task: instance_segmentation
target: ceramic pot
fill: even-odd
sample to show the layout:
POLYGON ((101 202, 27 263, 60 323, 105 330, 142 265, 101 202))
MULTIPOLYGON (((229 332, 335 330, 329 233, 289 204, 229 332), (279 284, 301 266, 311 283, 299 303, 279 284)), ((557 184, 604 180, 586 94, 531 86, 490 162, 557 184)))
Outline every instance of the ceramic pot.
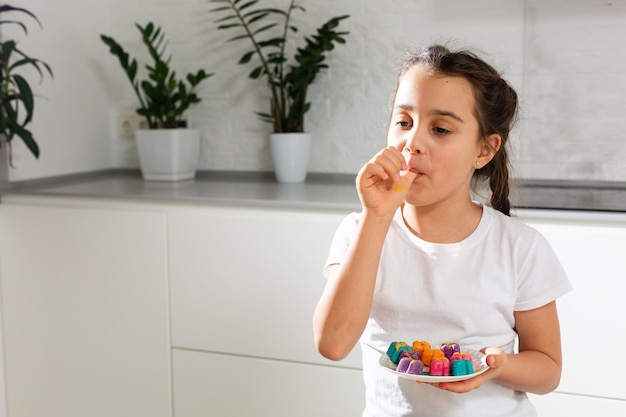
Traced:
POLYGON ((270 136, 270 142, 272 159, 277 180, 281 183, 303 183, 306 179, 308 168, 310 151, 311 137, 311 133, 272 133, 270 136))
POLYGON ((174 129, 138 129, 135 134, 143 179, 150 181, 177 181, 193 179, 196 173, 200 152, 200 133, 199 129, 178 128, 174 129))

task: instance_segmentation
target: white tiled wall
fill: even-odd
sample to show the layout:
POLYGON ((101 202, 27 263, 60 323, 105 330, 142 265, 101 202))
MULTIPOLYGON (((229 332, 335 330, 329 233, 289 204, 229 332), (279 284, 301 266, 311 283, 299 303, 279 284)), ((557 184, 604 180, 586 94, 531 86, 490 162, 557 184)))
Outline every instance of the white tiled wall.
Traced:
POLYGON ((574 0, 527 0, 525 11, 524 62, 524 84, 522 92, 527 104, 524 109, 526 118, 522 132, 524 142, 521 158, 527 176, 548 178, 591 179, 626 181, 626 48, 623 43, 626 38, 626 1, 574 0))
MULTIPOLYGON (((294 21, 301 31, 289 39, 295 44, 302 44, 302 39, 331 17, 348 13, 351 17, 342 24, 349 33, 346 45, 341 45, 329 55, 329 68, 310 89, 310 99, 314 104, 305 121, 306 127, 314 136, 310 171, 353 173, 385 143, 389 99, 396 80, 396 59, 408 48, 441 40, 452 40, 460 46, 481 46, 498 65, 505 66, 513 82, 521 87, 523 60, 523 35, 524 11, 522 1, 485 0, 469 2, 456 0, 380 2, 376 0, 351 0, 338 2, 334 0, 301 1, 307 12, 294 14, 294 21)), ((236 65, 239 57, 251 48, 247 40, 226 44, 227 39, 235 35, 235 31, 217 31, 215 21, 220 15, 208 12, 215 6, 206 0, 177 0, 179 10, 171 16, 166 13, 172 1, 160 0, 155 7, 152 0, 136 0, 129 7, 133 13, 121 13, 127 3, 123 0, 109 0, 111 7, 112 31, 128 41, 138 38, 129 28, 139 9, 147 9, 140 20, 154 19, 163 23, 174 46, 185 46, 174 50, 176 61, 189 68, 203 67, 217 74, 204 85, 203 95, 205 99, 193 112, 194 124, 203 129, 205 138, 201 164, 203 169, 242 170, 272 170, 268 146, 269 125, 259 120, 254 111, 267 111, 268 97, 264 82, 250 80, 247 75, 253 67, 236 65)), ((134 164, 133 155, 120 139, 117 148, 118 165, 134 164)), ((285 7, 287 0, 270 0, 265 3, 285 7)), ((119 107, 133 103, 120 95, 119 107)))
MULTIPOLYGON (((306 127, 314 136, 310 172, 354 173, 384 144, 390 95, 396 80, 396 58, 408 48, 449 40, 454 46, 478 48, 489 61, 501 68, 520 94, 522 105, 521 119, 512 141, 517 177, 626 181, 626 59, 626 0, 423 0, 419 1, 401 0, 298 0, 308 11, 294 14, 294 22, 301 30, 289 38, 294 46, 332 16, 351 14, 341 26, 349 32, 346 45, 341 45, 329 55, 329 68, 311 88, 309 98, 314 104, 306 119, 306 127)), ((57 0, 54 7, 46 0, 13 0, 31 6, 43 21, 45 38, 35 29, 33 48, 57 68, 55 80, 42 86, 47 96, 42 112, 54 112, 54 117, 40 115, 35 127, 42 137, 53 131, 56 136, 44 140, 41 160, 26 167, 38 176, 49 163, 49 172, 86 170, 87 156, 79 158, 83 165, 64 159, 69 150, 83 149, 102 156, 104 147, 110 148, 110 166, 136 168, 138 164, 133 140, 117 138, 115 115, 135 109, 136 103, 120 67, 97 37, 105 30, 141 58, 146 56, 133 23, 153 21, 163 26, 170 41, 175 67, 181 72, 203 68, 216 73, 200 90, 204 101, 192 111, 193 124, 203 130, 202 170, 272 170, 267 139, 270 126, 258 120, 255 111, 267 111, 268 93, 263 82, 246 77, 253 65, 237 65, 238 58, 250 49, 247 40, 226 43, 236 32, 215 30, 218 15, 209 11, 217 5, 206 0, 57 0), (88 120, 107 118, 109 132, 97 131, 89 141, 75 139, 76 131, 64 137, 57 129, 82 110, 88 120), (59 39, 58 30, 77 34, 74 43, 89 44, 89 49, 69 48, 65 37, 59 39), (95 108, 92 100, 64 99, 81 93, 100 100, 95 108), (84 73, 81 78, 68 75, 65 70, 84 73), (72 102, 81 102, 82 109, 70 108, 72 102)), ((285 6, 289 0, 260 0, 268 5, 285 6)))

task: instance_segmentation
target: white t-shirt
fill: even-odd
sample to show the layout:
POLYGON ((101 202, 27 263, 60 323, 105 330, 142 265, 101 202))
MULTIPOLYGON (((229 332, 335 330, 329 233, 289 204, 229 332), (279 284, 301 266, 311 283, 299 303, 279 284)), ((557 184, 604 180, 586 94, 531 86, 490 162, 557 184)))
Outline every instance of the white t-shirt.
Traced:
MULTIPOLYGON (((437 244, 421 240, 408 230, 398 209, 388 232, 383 248, 369 320, 360 341, 363 359, 363 372, 366 389, 366 407, 363 417, 438 416, 452 417, 483 416, 529 417, 537 415, 525 393, 514 391, 490 380, 476 390, 461 395, 397 377, 379 367, 379 359, 392 341, 404 341, 410 344, 415 340, 425 340, 434 345, 455 341, 465 348, 477 350, 493 345, 511 354, 517 346, 513 312, 533 309, 545 305, 571 290, 571 285, 553 250, 545 238, 534 229, 485 205, 479 225, 469 237, 459 243, 437 244)), ((341 224, 333 240, 326 266, 341 263, 356 232, 361 214, 352 212, 341 224)))

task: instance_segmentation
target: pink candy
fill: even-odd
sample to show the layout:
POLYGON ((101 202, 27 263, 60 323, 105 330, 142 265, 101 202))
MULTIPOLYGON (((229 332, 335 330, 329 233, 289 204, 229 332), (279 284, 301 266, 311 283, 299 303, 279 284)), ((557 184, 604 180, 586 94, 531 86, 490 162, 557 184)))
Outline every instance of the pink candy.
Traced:
POLYGON ((442 358, 433 358, 431 361, 429 374, 432 376, 450 376, 450 360, 445 357, 442 358))

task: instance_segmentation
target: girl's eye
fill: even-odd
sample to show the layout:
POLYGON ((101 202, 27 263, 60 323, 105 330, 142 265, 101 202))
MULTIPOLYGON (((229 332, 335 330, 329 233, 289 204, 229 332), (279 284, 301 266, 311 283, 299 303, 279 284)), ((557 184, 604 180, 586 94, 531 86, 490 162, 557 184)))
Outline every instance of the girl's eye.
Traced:
POLYGON ((433 130, 436 134, 441 135, 446 135, 451 133, 451 131, 441 127, 434 127, 433 130))
POLYGON ((410 122, 406 121, 398 121, 394 124, 397 126, 406 127, 410 126, 410 122))

